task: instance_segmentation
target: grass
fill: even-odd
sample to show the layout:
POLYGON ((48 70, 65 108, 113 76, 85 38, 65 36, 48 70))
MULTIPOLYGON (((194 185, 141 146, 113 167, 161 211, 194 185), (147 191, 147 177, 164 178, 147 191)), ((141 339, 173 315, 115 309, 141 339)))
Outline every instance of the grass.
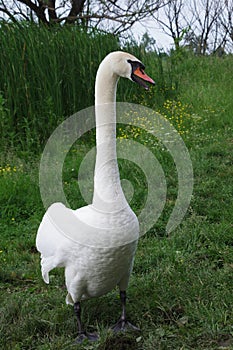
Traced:
POLYGON ((61 121, 64 116, 68 116, 83 108, 93 105, 93 92, 96 71, 99 63, 108 52, 119 49, 118 38, 109 34, 94 32, 89 34, 76 27, 65 28, 61 30, 56 27, 50 30, 42 26, 40 27, 23 23, 17 25, 6 23, 0 23, 0 49, 2 53, 0 60, 0 92, 5 101, 5 118, 1 120, 0 129, 5 142, 10 139, 10 145, 17 146, 24 150, 30 149, 41 150, 41 146, 48 138, 51 132, 61 121))
MULTIPOLYGON (((123 130, 120 124, 118 131, 118 137, 130 137, 142 143, 158 155, 159 162, 164 168, 168 185, 167 202, 163 213, 153 229, 140 240, 128 293, 128 313, 132 322, 141 328, 141 334, 127 334, 116 336, 107 331, 114 324, 120 313, 120 302, 117 289, 103 297, 83 302, 83 318, 90 331, 98 330, 101 339, 96 343, 86 343, 80 346, 74 345, 76 334, 76 324, 73 309, 65 305, 64 271, 60 269, 52 271, 50 286, 45 285, 41 277, 39 255, 35 248, 36 232, 44 211, 40 197, 38 179, 40 155, 24 150, 8 148, 1 155, 0 180, 0 230, 1 234, 0 251, 0 348, 9 350, 26 349, 50 349, 121 350, 125 349, 138 350, 208 350, 233 349, 232 305, 233 239, 232 214, 233 210, 232 192, 233 184, 232 133, 233 129, 232 114, 233 107, 232 96, 232 56, 221 59, 214 57, 190 57, 178 63, 175 71, 170 71, 169 61, 163 62, 165 85, 169 86, 168 78, 173 73, 172 82, 177 81, 175 89, 170 88, 175 97, 164 95, 159 106, 155 106, 176 126, 188 147, 194 168, 194 192, 188 212, 181 225, 168 236, 164 230, 170 211, 174 205, 177 184, 174 178, 174 163, 160 146, 154 148, 155 140, 138 129, 123 130)), ((63 177, 65 191, 74 208, 85 204, 80 195, 77 185, 78 166, 87 152, 93 145, 94 135, 88 134, 75 145, 66 158, 63 177)), ((135 167, 131 176, 132 165, 120 160, 121 174, 137 186, 132 202, 135 212, 141 204, 140 200, 145 194, 145 180, 140 170, 135 167)), ((128 91, 135 100, 137 92, 141 103, 147 105, 153 103, 157 89, 151 90, 148 95, 139 88, 128 91)), ((2 101, 0 112, 5 119, 9 108, 8 101, 2 101)), ((55 113, 51 107, 51 118, 55 113)), ((156 65, 153 70, 158 74, 156 65)))

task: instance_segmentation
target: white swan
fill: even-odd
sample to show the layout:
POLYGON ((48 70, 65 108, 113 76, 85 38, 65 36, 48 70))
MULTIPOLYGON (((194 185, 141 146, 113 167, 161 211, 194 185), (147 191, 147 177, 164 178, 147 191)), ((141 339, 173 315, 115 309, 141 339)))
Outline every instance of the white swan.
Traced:
POLYGON ((37 233, 36 242, 37 249, 41 254, 41 268, 44 281, 49 284, 49 272, 55 267, 65 267, 65 277, 68 294, 65 301, 69 304, 74 304, 74 308, 78 322, 78 342, 82 342, 83 339, 96 340, 98 336, 84 332, 81 322, 80 300, 101 296, 110 291, 117 285, 119 286, 122 305, 122 316, 112 330, 117 331, 124 330, 128 327, 136 328, 127 321, 125 312, 126 292, 132 267, 139 234, 139 226, 137 218, 127 203, 121 187, 116 152, 116 117, 115 112, 116 88, 119 77, 125 77, 138 83, 148 90, 146 82, 154 84, 153 80, 144 73, 144 66, 136 57, 124 52, 117 51, 107 55, 100 65, 97 73, 95 89, 96 123, 96 144, 97 148, 94 183, 94 194, 92 204, 75 210, 68 209, 61 203, 55 203, 49 207, 43 218, 37 233))

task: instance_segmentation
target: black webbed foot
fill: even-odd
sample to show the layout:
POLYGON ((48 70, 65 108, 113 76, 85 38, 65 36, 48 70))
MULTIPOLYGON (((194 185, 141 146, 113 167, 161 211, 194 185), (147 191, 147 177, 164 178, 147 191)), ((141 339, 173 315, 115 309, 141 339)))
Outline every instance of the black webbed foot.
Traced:
POLYGON ((81 322, 81 307, 80 302, 76 302, 74 305, 74 310, 77 317, 78 335, 78 336, 75 342, 80 344, 84 342, 85 340, 90 341, 96 341, 100 338, 99 337, 97 333, 90 333, 83 331, 83 328, 81 322))
POLYGON ((79 334, 76 340, 76 343, 80 344, 84 342, 85 340, 93 342, 98 340, 99 338, 98 334, 94 333, 83 332, 79 334))
POLYGON ((111 328, 115 333, 120 332, 135 331, 140 332, 140 329, 133 325, 128 321, 127 322, 126 311, 126 292, 124 291, 120 291, 120 297, 122 305, 122 313, 120 318, 116 324, 112 327, 111 328))
POLYGON ((120 318, 118 322, 111 328, 114 333, 123 332, 133 331, 140 332, 140 329, 132 324, 128 321, 121 318, 120 318))

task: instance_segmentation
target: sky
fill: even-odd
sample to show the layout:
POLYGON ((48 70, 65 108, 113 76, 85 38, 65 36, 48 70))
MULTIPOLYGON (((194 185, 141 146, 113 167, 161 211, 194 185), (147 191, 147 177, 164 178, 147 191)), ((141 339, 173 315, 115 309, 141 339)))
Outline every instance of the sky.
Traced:
POLYGON ((147 20, 147 24, 137 23, 134 25, 133 30, 132 30, 136 39, 140 42, 143 35, 146 31, 156 42, 156 48, 159 49, 164 49, 164 51, 168 51, 172 48, 173 44, 173 40, 172 39, 169 35, 165 34, 163 30, 157 25, 156 25, 155 21, 151 21, 151 22, 147 20))

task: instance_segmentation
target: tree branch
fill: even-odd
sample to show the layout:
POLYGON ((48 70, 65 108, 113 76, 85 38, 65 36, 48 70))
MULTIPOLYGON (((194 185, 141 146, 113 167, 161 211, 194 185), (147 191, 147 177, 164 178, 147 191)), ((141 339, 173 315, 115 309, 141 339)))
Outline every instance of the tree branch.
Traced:
POLYGON ((67 18, 66 21, 67 24, 71 24, 75 22, 77 18, 78 14, 80 14, 83 10, 84 5, 86 0, 73 0, 72 2, 72 6, 67 18))
POLYGON ((52 21, 57 20, 58 17, 57 16, 55 8, 55 1, 57 0, 48 0, 48 7, 47 7, 48 9, 49 19, 54 20, 52 21))
POLYGON ((24 4, 30 8, 31 10, 35 12, 39 20, 44 23, 49 24, 45 15, 45 11, 46 5, 41 1, 37 1, 39 2, 39 6, 37 6, 30 0, 17 0, 20 2, 24 4))
POLYGON ((8 8, 3 7, 5 8, 0 7, 0 12, 2 12, 6 14, 14 23, 17 23, 17 21, 14 16, 11 12, 6 9, 8 8))

